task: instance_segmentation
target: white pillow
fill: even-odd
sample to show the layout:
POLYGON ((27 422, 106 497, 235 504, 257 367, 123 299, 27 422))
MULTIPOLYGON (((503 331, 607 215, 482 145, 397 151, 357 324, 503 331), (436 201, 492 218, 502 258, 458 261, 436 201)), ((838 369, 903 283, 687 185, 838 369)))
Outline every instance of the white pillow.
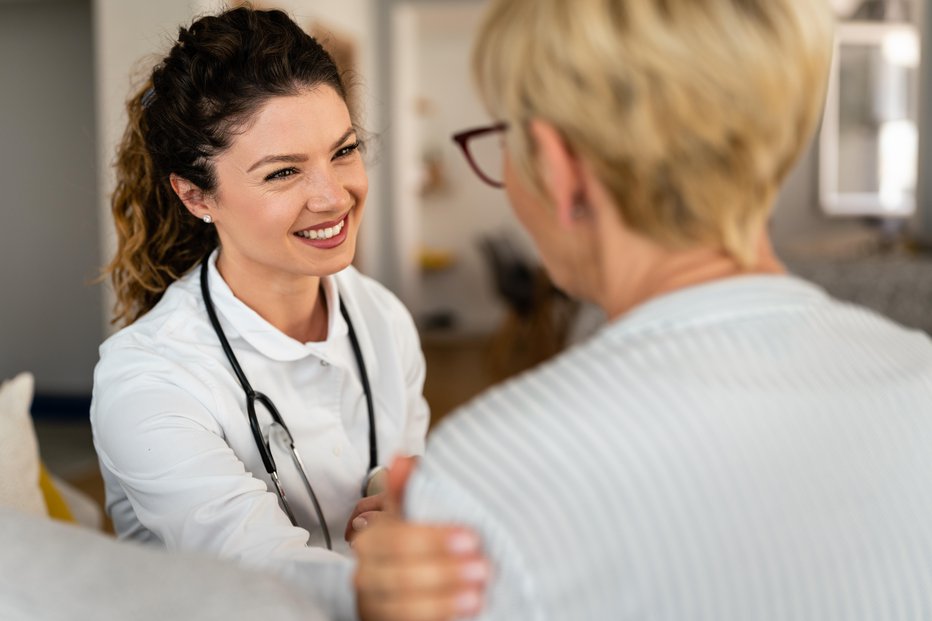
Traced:
POLYGON ((24 512, 45 516, 48 511, 39 485, 39 457, 36 436, 29 410, 33 395, 34 379, 30 373, 21 373, 13 379, 0 384, 0 506, 12 507, 24 512))

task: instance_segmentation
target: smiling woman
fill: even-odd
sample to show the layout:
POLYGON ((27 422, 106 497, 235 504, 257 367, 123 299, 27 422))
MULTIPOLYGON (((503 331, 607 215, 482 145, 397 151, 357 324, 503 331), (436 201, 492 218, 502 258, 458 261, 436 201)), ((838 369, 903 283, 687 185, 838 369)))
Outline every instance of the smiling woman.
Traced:
POLYGON ((212 159, 218 188, 209 194, 175 173, 170 174, 171 185, 190 213, 201 220, 207 215, 215 227, 223 249, 217 259, 217 269, 236 296, 285 333, 298 341, 320 341, 326 337, 326 304, 317 304, 319 278, 339 272, 352 262, 369 184, 359 150, 360 144, 342 96, 329 85, 320 85, 268 100, 226 149, 212 159), (288 302, 280 296, 268 295, 269 286, 286 295, 288 302))
POLYGON ((346 104, 346 88, 330 56, 282 12, 241 8, 200 19, 180 31, 175 45, 128 104, 130 122, 117 155, 117 188, 111 199, 119 246, 107 270, 117 295, 116 320, 128 324, 101 347, 95 378, 91 418, 107 494, 107 508, 119 536, 178 549, 195 549, 278 570, 316 594, 335 619, 351 616, 349 544, 357 529, 378 518, 382 505, 377 476, 392 455, 421 453, 429 415, 422 394, 424 362, 411 316, 391 293, 351 267, 369 189, 359 133, 346 104))

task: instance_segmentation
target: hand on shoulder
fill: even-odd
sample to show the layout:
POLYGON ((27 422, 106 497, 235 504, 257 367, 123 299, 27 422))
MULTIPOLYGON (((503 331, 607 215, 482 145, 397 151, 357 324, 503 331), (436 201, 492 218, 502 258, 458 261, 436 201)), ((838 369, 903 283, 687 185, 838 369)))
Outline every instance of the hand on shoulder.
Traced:
POLYGON ((479 540, 475 533, 461 527, 417 524, 405 521, 401 514, 404 487, 416 464, 414 458, 396 458, 389 473, 388 488, 384 498, 384 511, 355 536, 352 546, 358 560, 355 582, 358 611, 362 621, 438 621, 475 615, 481 609, 483 593, 489 576, 489 565, 481 553, 479 540))

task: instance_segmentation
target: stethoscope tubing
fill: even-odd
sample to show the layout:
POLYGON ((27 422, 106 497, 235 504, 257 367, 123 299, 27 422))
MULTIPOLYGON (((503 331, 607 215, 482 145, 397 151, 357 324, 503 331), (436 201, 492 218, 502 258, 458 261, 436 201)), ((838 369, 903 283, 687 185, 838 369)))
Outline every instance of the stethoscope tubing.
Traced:
MULTIPOLYGON (((209 320, 219 340, 224 353, 245 393, 247 404, 247 414, 253 438, 265 468, 271 479, 284 511, 293 525, 298 525, 281 483, 269 441, 262 432, 254 405, 257 401, 262 403, 273 419, 273 425, 282 431, 293 461, 309 495, 324 536, 326 547, 332 550, 332 540, 322 508, 306 473, 306 469, 295 445, 293 436, 271 399, 264 394, 253 389, 236 357, 221 325, 211 298, 208 283, 209 253, 201 263, 200 280, 202 295, 209 320)), ((352 321, 341 298, 340 311, 347 324, 350 341, 360 374, 361 383, 366 397, 369 426, 369 468, 366 481, 363 485, 362 494, 366 495, 368 484, 379 469, 374 404, 371 388, 362 351, 352 321)))

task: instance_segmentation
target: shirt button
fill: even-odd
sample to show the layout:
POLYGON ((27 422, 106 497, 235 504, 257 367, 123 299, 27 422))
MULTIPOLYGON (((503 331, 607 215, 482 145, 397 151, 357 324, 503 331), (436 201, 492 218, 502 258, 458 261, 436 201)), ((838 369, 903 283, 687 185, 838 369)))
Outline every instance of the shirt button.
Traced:
POLYGON ((325 360, 321 359, 320 361, 320 365, 326 367, 330 365, 330 363, 325 360))
POLYGON ((342 449, 341 445, 338 444, 333 447, 332 451, 334 456, 336 457, 340 457, 342 453, 342 449))

